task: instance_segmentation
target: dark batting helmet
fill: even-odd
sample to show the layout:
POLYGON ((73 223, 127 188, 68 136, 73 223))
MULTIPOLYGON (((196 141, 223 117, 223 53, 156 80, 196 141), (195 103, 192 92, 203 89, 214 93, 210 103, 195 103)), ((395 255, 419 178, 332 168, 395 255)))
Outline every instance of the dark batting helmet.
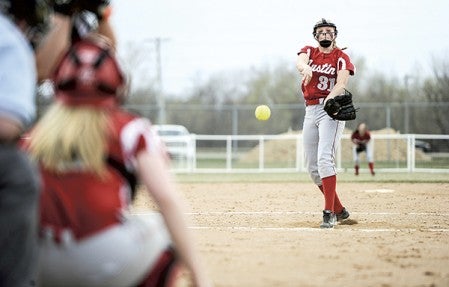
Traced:
POLYGON ((52 11, 49 0, 0 0, 0 11, 16 22, 24 21, 28 27, 24 31, 24 33, 31 43, 33 47, 37 46, 47 31, 49 26, 49 18, 52 11))
POLYGON ((333 27, 335 30, 335 36, 338 33, 336 25, 330 21, 325 19, 326 18, 323 18, 315 24, 313 28, 313 36, 316 37, 316 30, 321 27, 333 27))
POLYGON ((114 52, 108 41, 98 35, 83 38, 74 44, 64 56, 57 67, 53 77, 53 81, 55 86, 55 98, 65 104, 73 106, 80 105, 87 105, 101 107, 111 107, 120 104, 125 96, 126 84, 126 79, 115 57, 114 52))

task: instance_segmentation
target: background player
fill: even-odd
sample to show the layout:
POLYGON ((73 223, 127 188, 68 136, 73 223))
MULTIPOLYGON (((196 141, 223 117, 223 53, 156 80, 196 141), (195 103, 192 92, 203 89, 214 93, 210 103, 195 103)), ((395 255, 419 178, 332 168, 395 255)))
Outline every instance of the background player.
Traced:
POLYGON ((373 176, 375 175, 374 168, 373 153, 373 149, 372 145, 370 141, 371 137, 370 133, 365 123, 360 123, 357 127, 353 132, 351 136, 351 141, 354 143, 353 148, 353 156, 355 167, 354 165, 355 171, 355 175, 359 175, 360 159, 359 153, 366 152, 366 156, 370 172, 373 176))
POLYGON ((180 261, 190 270, 195 286, 210 286, 195 248, 184 217, 184 205, 176 194, 167 166, 165 150, 160 140, 152 130, 148 120, 129 113, 120 107, 124 95, 125 80, 107 39, 92 35, 76 42, 62 59, 55 72, 54 80, 56 91, 55 101, 33 129, 27 147, 32 157, 39 163, 43 182, 43 190, 41 198, 41 280, 43 286, 167 286, 173 283, 176 267, 180 261), (135 177, 139 178, 156 202, 163 216, 133 216, 128 213, 132 188, 135 183, 135 177))
POLYGON ((344 93, 350 75, 354 75, 355 69, 348 55, 336 46, 337 29, 335 24, 323 18, 313 26, 313 35, 319 47, 305 46, 298 52, 297 67, 302 77, 301 89, 305 100, 306 110, 303 126, 303 136, 305 159, 308 171, 313 181, 324 194, 325 201, 321 228, 332 228, 338 220, 349 218, 349 212, 342 206, 336 191, 336 180, 335 153, 345 125, 344 121, 333 120, 323 109, 325 102, 329 99, 344 93))

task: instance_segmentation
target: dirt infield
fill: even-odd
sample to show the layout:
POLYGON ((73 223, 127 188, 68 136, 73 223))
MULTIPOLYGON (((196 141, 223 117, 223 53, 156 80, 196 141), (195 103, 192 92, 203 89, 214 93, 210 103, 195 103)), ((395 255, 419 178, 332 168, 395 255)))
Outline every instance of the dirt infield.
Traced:
MULTIPOLYGON (((351 213, 351 220, 331 230, 319 230, 323 200, 319 190, 310 183, 299 182, 269 183, 179 183, 179 189, 189 204, 192 226, 215 286, 347 286, 449 286, 449 183, 355 183, 343 182, 338 185, 339 196, 351 213)), ((144 192, 139 192, 135 207, 135 212, 145 212, 155 207, 144 192)))

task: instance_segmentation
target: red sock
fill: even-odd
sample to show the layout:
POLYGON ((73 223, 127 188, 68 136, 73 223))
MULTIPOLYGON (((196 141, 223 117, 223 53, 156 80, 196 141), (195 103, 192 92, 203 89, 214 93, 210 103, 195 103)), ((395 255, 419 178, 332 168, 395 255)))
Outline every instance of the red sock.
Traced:
POLYGON ((318 187, 323 194, 324 196, 324 190, 322 185, 319 185, 318 187))
POLYGON ((343 209, 343 207, 336 192, 335 191, 334 206, 334 212, 337 213, 341 213, 341 212, 343 209))
POLYGON ((359 173, 359 166, 357 165, 355 165, 354 169, 355 167, 355 175, 358 175, 359 173))
POLYGON ((166 287, 175 286, 175 281, 180 270, 179 266, 172 248, 162 253, 155 265, 151 271, 148 275, 137 287, 166 287))
MULTIPOLYGON (((334 206, 334 210, 336 213, 340 213, 343 209, 343 207, 340 200, 339 199, 338 195, 335 191, 334 206)), ((319 185, 318 187, 324 195, 324 190, 322 185, 319 185)))
POLYGON ((334 211, 334 205, 336 194, 336 177, 335 175, 324 178, 322 178, 323 187, 325 200, 325 205, 324 209, 334 211))
POLYGON ((368 164, 369 166, 370 171, 373 175, 374 171, 374 163, 373 162, 369 162, 368 164))

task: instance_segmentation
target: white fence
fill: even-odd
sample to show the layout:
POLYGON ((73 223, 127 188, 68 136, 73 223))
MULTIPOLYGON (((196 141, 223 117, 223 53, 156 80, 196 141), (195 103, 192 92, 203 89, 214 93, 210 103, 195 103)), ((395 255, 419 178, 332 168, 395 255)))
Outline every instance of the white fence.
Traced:
MULTIPOLYGON (((177 149, 184 148, 186 152, 181 152, 181 156, 173 157, 173 171, 179 173, 247 173, 306 172, 302 146, 302 136, 299 132, 279 135, 194 135, 168 139, 171 142, 178 142, 177 149)), ((374 159, 377 172, 449 172, 449 135, 399 134, 374 134, 371 139, 374 150, 374 159), (433 148, 424 152, 417 143, 433 142, 433 148)), ((337 167, 340 172, 353 171, 352 146, 349 134, 343 134, 340 147, 337 153, 337 167)), ((363 169, 364 165, 362 155, 361 172, 368 169, 363 169)))

